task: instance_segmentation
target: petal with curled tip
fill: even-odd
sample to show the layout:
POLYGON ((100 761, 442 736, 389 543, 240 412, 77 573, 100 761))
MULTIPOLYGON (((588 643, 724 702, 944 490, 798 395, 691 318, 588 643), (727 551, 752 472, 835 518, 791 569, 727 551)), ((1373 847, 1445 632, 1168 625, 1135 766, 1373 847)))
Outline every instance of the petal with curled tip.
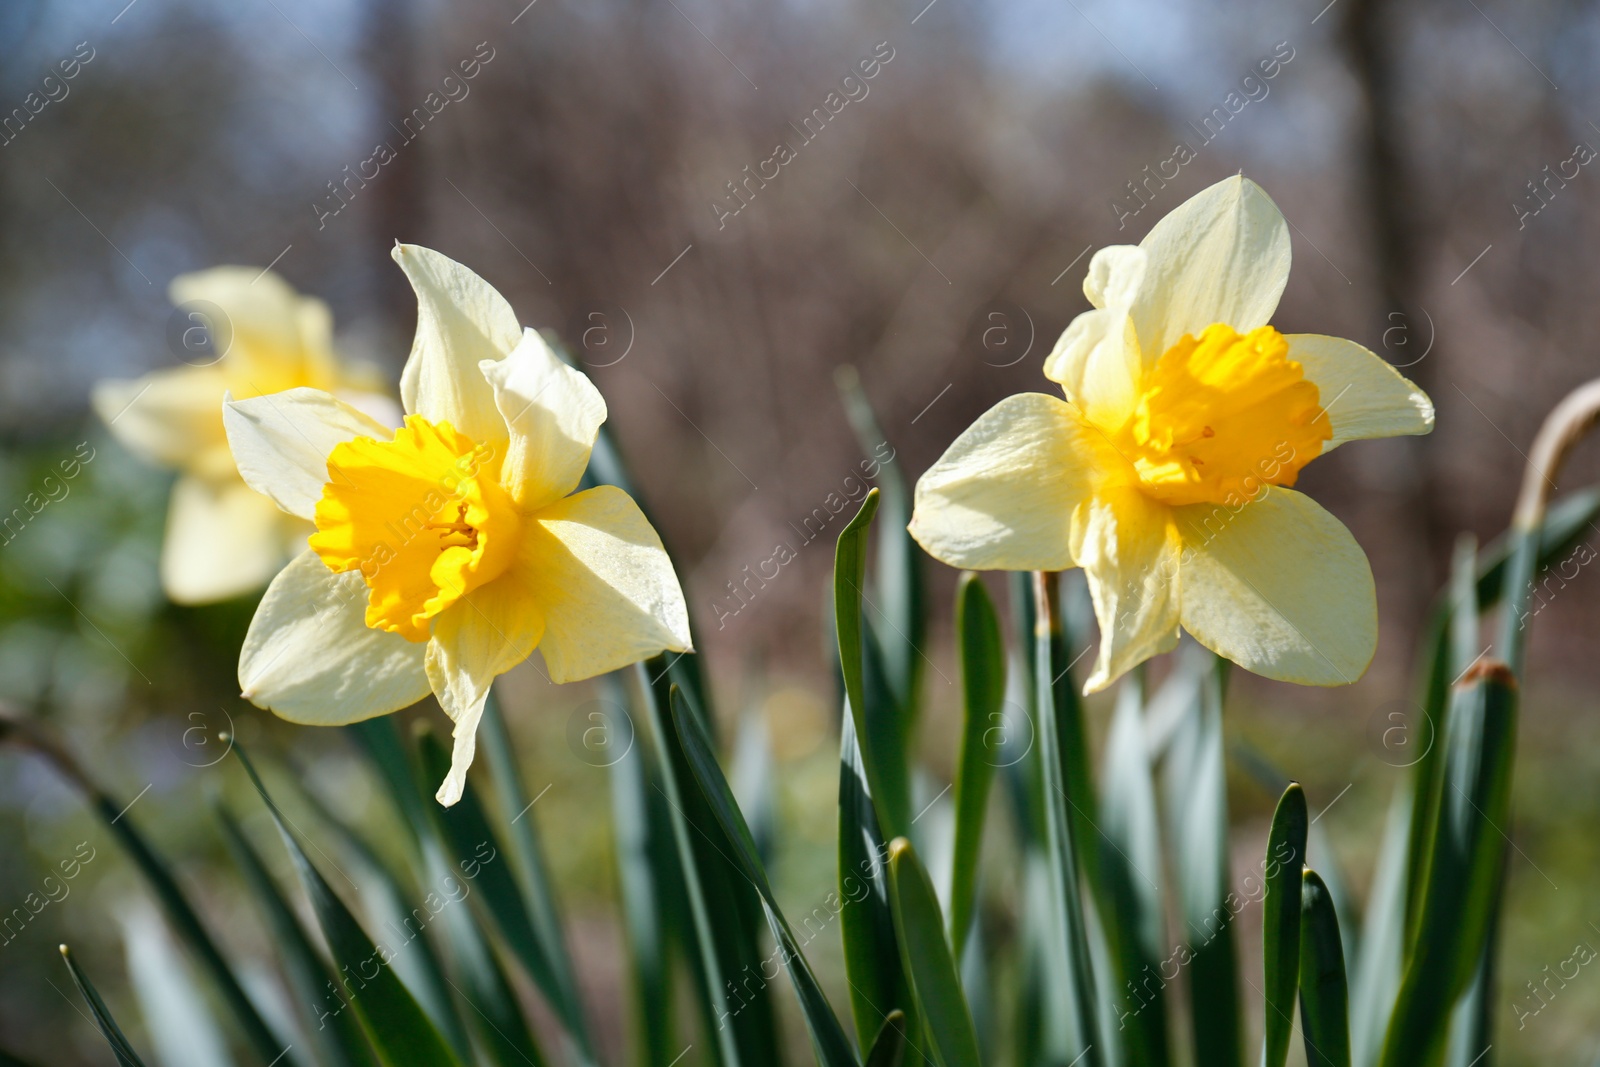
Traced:
POLYGON ((518 346, 503 360, 483 362, 479 367, 494 391, 495 403, 510 433, 508 451, 501 469, 501 480, 519 506, 532 511, 570 494, 581 480, 600 427, 608 412, 599 391, 585 374, 561 361, 535 329, 526 329, 518 346))

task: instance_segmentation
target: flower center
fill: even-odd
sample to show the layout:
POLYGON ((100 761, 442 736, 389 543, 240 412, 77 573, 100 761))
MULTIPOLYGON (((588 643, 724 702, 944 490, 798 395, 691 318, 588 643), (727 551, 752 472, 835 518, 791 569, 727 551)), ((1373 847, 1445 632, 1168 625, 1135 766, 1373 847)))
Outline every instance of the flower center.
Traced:
POLYGON ((365 624, 420 642, 429 639, 432 618, 474 589, 504 573, 515 554, 522 518, 498 480, 501 459, 492 446, 476 444, 446 422, 435 423, 412 414, 390 442, 361 437, 337 445, 327 458, 331 478, 315 508, 316 531, 308 543, 333 572, 359 570, 370 589, 365 624))
POLYGON ((1188 334, 1167 350, 1145 375, 1141 397, 1123 432, 1122 451, 1133 462, 1145 493, 1169 504, 1220 503, 1236 507, 1259 496, 1268 485, 1293 486, 1299 470, 1317 456, 1333 433, 1316 384, 1306 379, 1301 364, 1288 358, 1288 342, 1276 329, 1265 325, 1243 335, 1223 323, 1208 325, 1198 339, 1188 334))

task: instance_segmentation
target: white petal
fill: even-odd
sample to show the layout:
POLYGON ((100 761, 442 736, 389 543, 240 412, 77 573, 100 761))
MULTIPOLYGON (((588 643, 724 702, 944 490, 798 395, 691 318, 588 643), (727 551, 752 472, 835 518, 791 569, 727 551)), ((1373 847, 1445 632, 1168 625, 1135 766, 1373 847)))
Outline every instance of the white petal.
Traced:
POLYGON ((406 412, 449 423, 478 443, 505 439, 507 430, 495 407, 493 391, 478 366, 485 360, 499 361, 517 346, 523 334, 511 307, 495 289, 469 269, 439 253, 419 246, 396 244, 392 254, 407 275, 418 297, 418 323, 413 345, 401 379, 401 394, 406 412))
POLYGON ((119 442, 140 457, 157 464, 219 478, 231 473, 233 466, 222 424, 221 407, 227 388, 226 378, 215 368, 184 367, 161 370, 133 380, 109 380, 98 383, 92 393, 93 408, 119 442))
POLYGON ((301 295, 276 273, 253 267, 224 266, 175 277, 168 288, 172 303, 181 307, 203 301, 220 307, 227 320, 220 324, 201 318, 223 356, 215 366, 226 374, 236 396, 279 391, 307 379, 324 380, 333 370, 331 313, 322 301, 301 295))
POLYGON ((952 443, 942 457, 917 481, 910 533, 928 553, 951 566, 982 570, 1062 570, 1074 566, 1070 537, 1073 511, 1091 496, 1095 486, 1113 479, 1126 465, 1099 431, 1085 425, 1068 403, 1049 395, 1030 393, 1010 396, 990 409, 952 443))
POLYGON ((1045 363, 1045 376, 1061 384, 1068 399, 1077 405, 1086 420, 1112 434, 1121 429, 1138 405, 1143 360, 1128 311, 1121 307, 1086 311, 1073 319, 1045 363))
POLYGON ((1149 258, 1133 313, 1135 327, 1147 367, 1187 333, 1198 337, 1205 327, 1220 321, 1243 333, 1269 322, 1289 275, 1291 253, 1289 229, 1280 211, 1264 191, 1253 182, 1238 175, 1206 188, 1162 218, 1140 244, 1149 258))
MULTIPOLYGON (((235 478, 219 481, 183 475, 173 486, 160 565, 162 583, 168 597, 179 604, 202 604, 228 599, 263 587, 286 560, 286 523, 291 521, 273 503, 235 478)), ((303 525, 302 537, 309 534, 311 527, 303 525)))
POLYGON ((1430 433, 1434 424, 1434 408, 1430 398, 1380 357, 1355 342, 1335 337, 1310 334, 1286 335, 1290 358, 1301 363, 1306 377, 1318 386, 1322 403, 1332 424, 1333 440, 1322 447, 1324 453, 1350 440, 1430 433))
POLYGON ((426 660, 428 678, 439 703, 454 722, 452 768, 435 796, 439 803, 449 807, 460 799, 475 751, 475 733, 494 678, 527 659, 539 642, 544 629, 542 612, 532 598, 532 583, 538 577, 527 568, 514 566, 506 575, 472 592, 434 619, 426 660))
POLYGON ((586 375, 561 361, 535 329, 526 329, 521 342, 504 360, 481 363, 481 372, 493 387, 497 407, 511 433, 509 447, 500 478, 520 506, 532 511, 572 493, 581 480, 600 426, 608 414, 602 396, 586 375))
POLYGON ((657 535, 632 498, 614 486, 601 486, 564 498, 528 519, 528 564, 535 579, 535 596, 544 616, 545 632, 539 647, 553 681, 563 683, 602 674, 667 650, 686 651, 691 648, 686 604, 674 569, 657 535))
POLYGON ((239 677, 243 697, 289 721, 314 725, 336 725, 359 721, 404 708, 428 695, 429 685, 424 665, 426 644, 410 642, 393 633, 366 627, 364 618, 368 590, 358 571, 335 574, 310 550, 296 557, 271 583, 255 614, 241 650, 239 677))
POLYGON ((1220 505, 1193 505, 1178 509, 1180 531, 1184 540, 1182 625, 1203 645, 1259 675, 1303 684, 1334 685, 1355 682, 1365 671, 1375 651, 1378 624, 1373 576, 1363 551, 1343 524, 1304 494, 1273 487, 1262 496, 1235 511, 1220 505))
POLYGON ((1120 245, 1103 247, 1092 257, 1083 284, 1084 294, 1095 308, 1131 307, 1142 289, 1148 258, 1147 253, 1139 246, 1120 245))
POLYGON ((237 401, 229 399, 223 406, 223 419, 239 473, 250 487, 272 499, 284 511, 312 521, 315 507, 330 476, 326 460, 336 445, 360 436, 388 441, 394 434, 381 423, 352 406, 320 390, 301 388, 237 401))
POLYGON ((1101 634, 1097 660, 1083 692, 1098 692, 1140 662, 1175 647, 1179 634, 1181 542, 1169 508, 1144 496, 1137 488, 1104 490, 1082 509, 1075 527, 1074 552, 1085 572, 1101 634))

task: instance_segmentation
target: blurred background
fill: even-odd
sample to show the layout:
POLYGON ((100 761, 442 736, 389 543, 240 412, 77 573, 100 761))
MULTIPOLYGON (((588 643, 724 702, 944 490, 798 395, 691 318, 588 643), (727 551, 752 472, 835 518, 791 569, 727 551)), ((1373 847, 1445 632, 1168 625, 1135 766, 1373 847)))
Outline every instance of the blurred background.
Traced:
MULTIPOLYGON (((1417 633, 1460 534, 1488 542, 1504 528, 1533 433, 1552 404, 1597 371, 1600 117, 1600 9, 1566 0, 1305 0, 1218 5, 1152 0, 895 0, 871 5, 811 0, 722 5, 701 0, 136 0, 8 1, 0 11, 0 236, 0 511, 46 501, 0 543, 0 700, 50 722, 170 855, 242 952, 265 936, 228 884, 203 797, 242 785, 214 735, 224 728, 307 769, 306 780, 359 819, 372 789, 340 733, 287 726, 237 700, 233 665, 255 598, 199 609, 168 605, 155 576, 170 476, 128 457, 87 409, 92 383, 177 365, 166 286, 173 276, 223 263, 272 268, 333 308, 341 351, 399 373, 416 307, 389 250, 396 239, 429 245, 471 266, 509 298, 524 324, 553 330, 585 364, 608 400, 612 427, 680 568, 723 712, 770 745, 770 796, 788 835, 776 875, 798 907, 831 885, 837 706, 825 656, 824 589, 843 512, 807 544, 838 496, 858 498, 862 451, 849 429, 834 374, 854 365, 897 457, 915 478, 975 416, 1014 391, 1050 390, 1040 363, 1085 300, 1079 286, 1092 249, 1139 239, 1160 216, 1206 185, 1241 170, 1267 188, 1292 223, 1294 267, 1275 325, 1358 339, 1426 388, 1439 409, 1431 437, 1357 444, 1308 469, 1299 483, 1352 528, 1377 573, 1383 636, 1373 670, 1352 688, 1312 692, 1237 675, 1230 730, 1307 784, 1358 898, 1366 891, 1378 825, 1405 762, 1383 733, 1409 706, 1417 633), (782 543, 796 558, 752 594, 732 591, 782 543), (90 456, 78 477, 47 493, 41 479, 63 460, 90 456)), ((1501 1063, 1589 1063, 1600 1026, 1600 971, 1533 1000, 1532 989, 1580 943, 1597 947, 1599 588, 1586 570, 1542 591, 1531 640, 1499 999, 1501 1063)), ((0 1043, 56 1065, 109 1062, 66 981, 54 945, 70 937, 125 1017, 136 1017, 122 945, 148 922, 144 887, 67 784, 32 756, 0 749, 0 914, 20 905, 63 860, 93 852, 67 894, 0 936, 0 1043)), ((605 779, 569 742, 595 690, 552 686, 524 667, 503 688, 538 809, 594 1012, 620 1055, 626 1044, 605 779)), ((927 758, 950 764, 957 697, 948 639, 953 573, 931 564, 927 758)), ((1243 774, 1231 786, 1243 871, 1259 853, 1274 796, 1243 774)), ((1564 492, 1595 482, 1597 450, 1586 448, 1559 481, 1564 492)), ((816 958, 838 997, 838 945, 825 938, 816 958)))

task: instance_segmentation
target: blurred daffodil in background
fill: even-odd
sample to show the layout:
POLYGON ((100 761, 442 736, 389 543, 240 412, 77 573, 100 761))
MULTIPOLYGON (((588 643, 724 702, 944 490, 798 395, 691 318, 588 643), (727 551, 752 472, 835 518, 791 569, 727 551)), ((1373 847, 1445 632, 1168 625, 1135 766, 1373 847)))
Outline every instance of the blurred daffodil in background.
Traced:
POLYGON ((1314 334, 1282 334, 1269 324, 1290 273, 1290 238, 1285 219, 1263 189, 1240 175, 1205 189, 1158 222, 1139 245, 1103 247, 1091 260, 1083 288, 1093 308, 1074 319, 1045 363, 1045 374, 1062 387, 1066 400, 1035 392, 1009 397, 981 416, 919 480, 910 531, 929 553, 951 565, 972 569, 1085 570, 1101 634, 1098 657, 1085 691, 1101 690, 1139 662, 1175 646, 1181 626, 1209 649, 1260 675, 1307 685, 1351 683, 1364 673, 1377 644, 1374 580, 1364 552, 1344 526, 1310 498, 1291 489, 1304 465, 1348 440, 1430 432, 1434 415, 1430 398, 1373 353, 1352 341, 1314 334))
POLYGON ((325 389, 384 420, 392 420, 395 405, 384 394, 376 368, 342 363, 334 352, 331 313, 321 300, 300 295, 277 274, 251 267, 225 266, 174 278, 168 292, 178 310, 171 333, 174 350, 188 365, 157 370, 134 380, 104 380, 93 389, 93 408, 120 442, 141 458, 180 472, 172 491, 160 566, 163 588, 173 601, 189 604, 216 602, 260 588, 301 547, 313 528, 303 520, 285 514, 242 481, 229 450, 222 420, 223 396, 258 397, 297 387, 325 389))
POLYGON ((452 768, 437 797, 446 806, 459 800, 475 749, 475 734, 493 679, 540 650, 553 682, 586 679, 659 653, 690 649, 686 603, 671 563, 649 521, 626 493, 608 484, 576 492, 607 407, 588 377, 561 362, 535 330, 523 330, 506 299, 470 270, 431 250, 400 244, 393 252, 419 296, 419 327, 401 382, 406 424, 396 432, 320 388, 298 387, 278 395, 229 400, 225 413, 228 439, 244 480, 316 530, 309 545, 271 582, 241 651, 239 674, 244 697, 294 722, 329 725, 353 722, 399 710, 432 692, 455 724, 452 768))

